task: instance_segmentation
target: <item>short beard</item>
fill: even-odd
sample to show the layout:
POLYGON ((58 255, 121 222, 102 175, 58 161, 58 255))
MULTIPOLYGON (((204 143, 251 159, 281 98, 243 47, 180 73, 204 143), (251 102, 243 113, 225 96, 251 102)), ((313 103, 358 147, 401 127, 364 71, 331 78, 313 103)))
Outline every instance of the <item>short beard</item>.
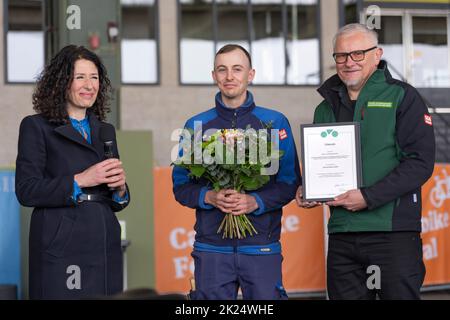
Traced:
POLYGON ((359 79, 355 79, 353 80, 342 80, 342 82, 347 86, 345 87, 350 87, 350 88, 359 86, 360 85, 362 81, 359 79))

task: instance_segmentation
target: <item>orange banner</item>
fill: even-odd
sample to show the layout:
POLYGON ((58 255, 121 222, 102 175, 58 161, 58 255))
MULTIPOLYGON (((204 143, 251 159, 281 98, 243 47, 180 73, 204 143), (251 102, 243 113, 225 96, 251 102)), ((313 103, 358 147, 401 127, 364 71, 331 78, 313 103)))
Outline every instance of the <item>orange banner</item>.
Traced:
POLYGON ((171 167, 154 168, 154 202, 155 208, 154 212, 155 262, 156 266, 155 271, 155 286, 157 291, 161 293, 168 292, 188 292, 190 288, 189 283, 189 279, 193 277, 194 267, 193 261, 190 255, 193 246, 195 234, 193 228, 195 221, 195 215, 194 210, 181 206, 175 199, 172 192, 171 167))
MULTIPOLYGON (((154 169, 155 201, 154 223, 155 233, 155 267, 156 289, 163 293, 174 292, 189 292, 189 279, 193 277, 194 267, 191 253, 195 235, 193 228, 195 221, 195 215, 194 210, 182 206, 175 201, 172 191, 171 167, 162 167, 154 169)), ((288 292, 312 292, 325 290, 325 263, 323 211, 321 207, 309 210, 299 209, 293 201, 284 208, 281 237, 283 256, 283 282, 288 292)), ((422 221, 423 254, 427 270, 425 285, 432 285, 450 283, 450 230, 449 226, 450 190, 450 165, 439 164, 435 166, 433 177, 423 186, 422 191, 423 216, 422 221)))
POLYGON ((322 206, 311 209, 300 209, 294 201, 283 208, 282 229, 281 241, 282 245, 283 263, 283 284, 288 292, 304 292, 325 291, 325 285, 324 227, 322 206))
POLYGON ((423 255, 426 267, 425 285, 434 285, 450 283, 450 222, 449 218, 450 200, 450 164, 436 164, 433 175, 422 188, 422 227, 423 255))

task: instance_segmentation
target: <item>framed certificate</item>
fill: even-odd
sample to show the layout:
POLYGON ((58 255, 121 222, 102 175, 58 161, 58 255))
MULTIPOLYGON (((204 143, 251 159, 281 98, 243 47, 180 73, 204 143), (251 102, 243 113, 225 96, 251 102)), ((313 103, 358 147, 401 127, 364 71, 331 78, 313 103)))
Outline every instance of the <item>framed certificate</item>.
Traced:
POLYGON ((360 124, 356 122, 342 122, 338 123, 312 124, 301 125, 302 170, 303 190, 303 199, 307 201, 319 201, 319 202, 331 200, 336 196, 352 189, 360 188, 362 184, 361 157, 360 130, 360 124))

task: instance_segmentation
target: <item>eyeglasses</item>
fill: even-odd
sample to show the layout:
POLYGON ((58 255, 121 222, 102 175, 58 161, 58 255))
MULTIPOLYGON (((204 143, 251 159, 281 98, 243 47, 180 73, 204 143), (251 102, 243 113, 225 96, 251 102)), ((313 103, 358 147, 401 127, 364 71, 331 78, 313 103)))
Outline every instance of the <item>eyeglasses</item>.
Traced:
POLYGON ((348 56, 350 56, 353 61, 357 62, 361 61, 365 59, 365 53, 374 49, 378 47, 376 46, 375 46, 368 49, 362 50, 357 50, 350 52, 337 53, 333 53, 333 57, 336 63, 338 64, 342 64, 347 62, 348 56))

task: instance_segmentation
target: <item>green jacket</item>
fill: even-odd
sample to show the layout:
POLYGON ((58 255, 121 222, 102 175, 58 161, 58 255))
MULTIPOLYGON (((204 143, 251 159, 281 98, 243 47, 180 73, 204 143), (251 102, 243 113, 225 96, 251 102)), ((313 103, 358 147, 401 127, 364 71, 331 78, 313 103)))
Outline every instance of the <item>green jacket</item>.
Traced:
MULTIPOLYGON (((435 144, 433 127, 427 107, 417 90, 406 83, 392 78, 387 68, 386 62, 381 61, 378 67, 361 90, 356 103, 353 120, 360 123, 363 184, 361 191, 368 205, 367 209, 353 213, 341 207, 332 207, 328 228, 329 233, 348 232, 381 231, 421 231, 421 187, 433 173, 435 154, 435 144)), ((336 74, 323 84, 317 91, 325 98, 315 110, 314 123, 329 123, 336 122, 336 113, 340 103, 337 88, 344 85, 336 74)))

